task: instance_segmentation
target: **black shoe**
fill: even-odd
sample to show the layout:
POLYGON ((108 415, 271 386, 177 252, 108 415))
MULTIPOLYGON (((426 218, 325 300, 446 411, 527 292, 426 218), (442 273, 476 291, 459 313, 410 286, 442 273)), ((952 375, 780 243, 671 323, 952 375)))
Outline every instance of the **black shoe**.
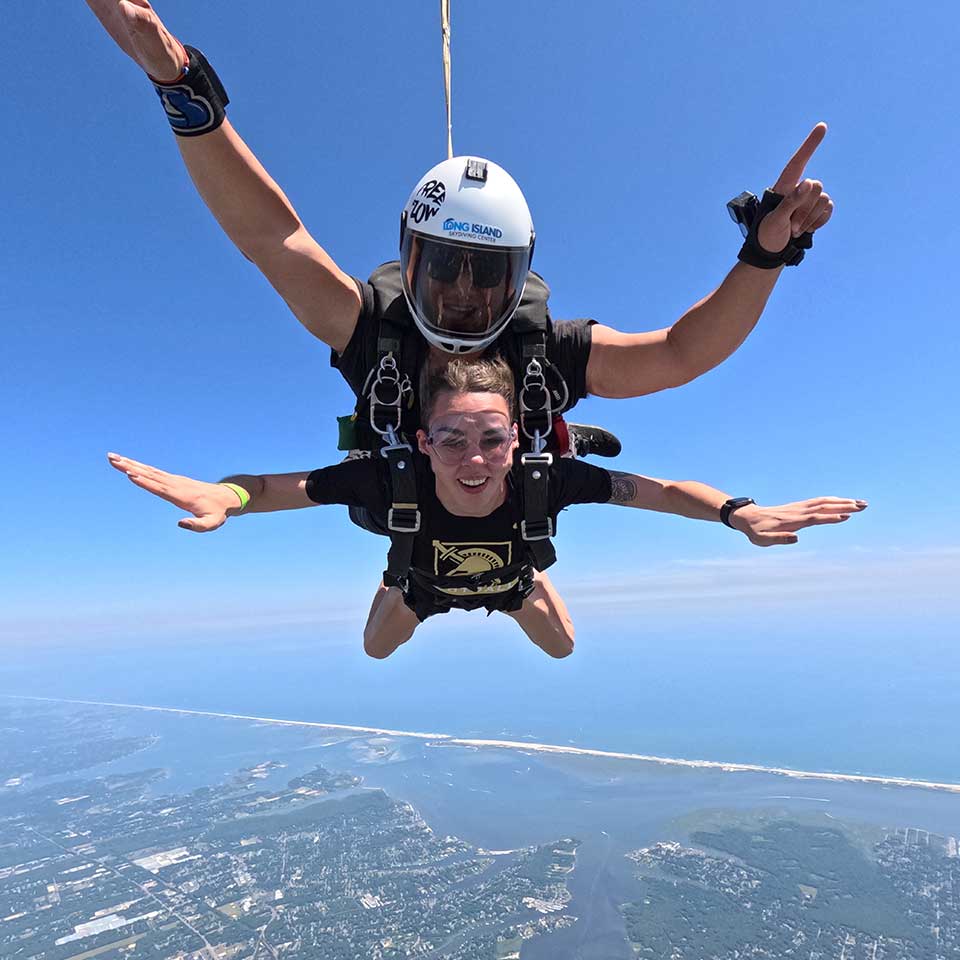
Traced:
POLYGON ((622 447, 620 440, 612 433, 600 427, 571 423, 567 423, 571 449, 577 459, 591 455, 606 457, 615 457, 620 454, 622 447))

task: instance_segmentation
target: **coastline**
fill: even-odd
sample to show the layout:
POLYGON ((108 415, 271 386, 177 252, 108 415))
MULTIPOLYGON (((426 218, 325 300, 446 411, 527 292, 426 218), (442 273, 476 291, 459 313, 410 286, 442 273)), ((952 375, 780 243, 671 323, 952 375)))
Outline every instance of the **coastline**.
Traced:
POLYGON ((623 760, 693 769, 715 770, 730 773, 743 772, 768 774, 803 780, 815 780, 916 788, 960 794, 960 783, 946 783, 897 777, 800 770, 747 763, 660 757, 652 755, 522 741, 462 738, 448 734, 398 730, 323 722, 262 717, 150 705, 6 694, 0 694, 4 699, 71 704, 168 713, 222 719, 242 720, 267 724, 325 729, 341 732, 408 738, 429 741, 431 746, 452 746, 514 750, 524 752, 623 760))

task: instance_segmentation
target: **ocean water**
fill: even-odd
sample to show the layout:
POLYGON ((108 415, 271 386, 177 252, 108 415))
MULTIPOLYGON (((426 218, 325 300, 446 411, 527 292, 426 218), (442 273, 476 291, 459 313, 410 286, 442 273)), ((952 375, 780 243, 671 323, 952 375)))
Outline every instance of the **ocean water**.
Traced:
POLYGON ((373 661, 361 654, 358 624, 278 630, 237 630, 193 635, 185 632, 98 641, 65 639, 36 646, 7 644, 0 667, 0 692, 176 707, 198 710, 562 744, 663 756, 960 782, 960 754, 955 741, 955 719, 960 713, 960 657, 954 629, 935 624, 911 624, 818 622, 814 614, 794 624, 726 620, 685 622, 683 632, 658 624, 598 617, 579 630, 577 651, 567 660, 555 661, 536 650, 506 618, 456 614, 430 622, 388 661, 373 661))

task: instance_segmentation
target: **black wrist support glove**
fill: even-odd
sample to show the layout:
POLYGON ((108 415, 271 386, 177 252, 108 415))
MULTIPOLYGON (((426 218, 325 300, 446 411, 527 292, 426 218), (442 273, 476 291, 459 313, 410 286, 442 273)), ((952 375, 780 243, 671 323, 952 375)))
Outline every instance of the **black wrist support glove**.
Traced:
POLYGON ((169 122, 175 134, 184 137, 200 136, 216 129, 222 124, 229 99, 219 78, 202 53, 194 47, 184 46, 188 56, 187 65, 179 78, 171 83, 160 83, 153 80, 154 87, 161 100, 169 122))
POLYGON ((760 246, 757 237, 759 226, 764 216, 776 209, 785 197, 767 188, 761 201, 753 193, 743 192, 727 204, 727 209, 731 217, 738 225, 746 240, 738 255, 738 260, 760 269, 773 269, 784 265, 795 266, 803 260, 806 250, 812 248, 813 240, 811 232, 806 232, 790 240, 784 249, 776 253, 771 253, 760 246))

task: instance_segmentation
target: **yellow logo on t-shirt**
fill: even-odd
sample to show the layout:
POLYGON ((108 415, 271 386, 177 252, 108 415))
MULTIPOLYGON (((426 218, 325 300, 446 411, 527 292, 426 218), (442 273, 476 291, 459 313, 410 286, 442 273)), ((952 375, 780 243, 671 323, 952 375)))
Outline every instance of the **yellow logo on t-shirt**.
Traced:
MULTIPOLYGON (((465 542, 447 543, 434 540, 434 572, 439 577, 466 577, 483 574, 509 566, 512 558, 512 545, 511 541, 497 542, 465 542)), ((451 587, 439 588, 442 592, 452 595, 461 596, 502 593, 513 588, 517 583, 517 577, 505 583, 496 579, 478 586, 451 587)))

